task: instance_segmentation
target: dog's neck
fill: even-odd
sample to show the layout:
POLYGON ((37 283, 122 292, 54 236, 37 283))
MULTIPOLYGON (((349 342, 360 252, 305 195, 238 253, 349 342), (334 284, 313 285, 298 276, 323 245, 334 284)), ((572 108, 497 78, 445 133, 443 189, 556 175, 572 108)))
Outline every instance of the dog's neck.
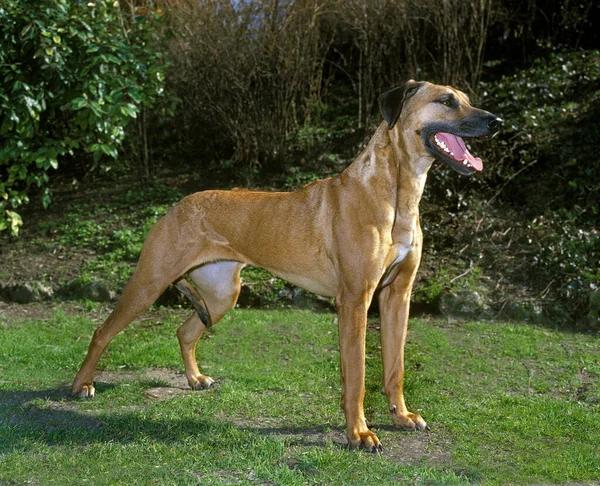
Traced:
POLYGON ((413 133, 405 131, 398 125, 390 130, 384 121, 374 135, 372 141, 378 148, 386 147, 386 150, 379 152, 387 155, 378 159, 378 165, 388 167, 387 171, 382 172, 393 179, 391 183, 395 185, 396 201, 396 208, 398 215, 418 217, 420 201, 423 193, 428 171, 433 162, 433 158, 426 154, 411 148, 411 143, 420 146, 420 138, 413 133))
POLYGON ((380 125, 371 139, 367 147, 357 158, 340 176, 343 183, 358 184, 363 187, 365 191, 377 194, 376 200, 379 204, 381 214, 385 214, 390 210, 394 210, 394 231, 408 236, 409 240, 405 244, 411 244, 415 228, 419 226, 419 204, 422 197, 428 170, 432 163, 432 159, 408 144, 420 142, 416 137, 407 140, 407 134, 400 131, 397 126, 390 130, 385 122, 380 125))

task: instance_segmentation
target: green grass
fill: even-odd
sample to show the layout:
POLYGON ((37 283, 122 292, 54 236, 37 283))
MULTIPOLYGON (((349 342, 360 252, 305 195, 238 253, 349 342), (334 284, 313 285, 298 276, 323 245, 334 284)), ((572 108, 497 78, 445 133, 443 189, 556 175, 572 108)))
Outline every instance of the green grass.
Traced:
POLYGON ((494 323, 449 323, 424 320, 412 320, 407 353, 406 392, 410 408, 423 414, 433 430, 417 434, 392 430, 385 399, 380 395, 381 373, 379 334, 372 324, 368 332, 366 413, 373 429, 384 442, 385 450, 380 456, 345 450, 344 423, 340 408, 339 361, 335 315, 294 310, 230 312, 199 344, 199 360, 204 370, 218 381, 214 390, 187 392, 165 400, 148 399, 144 391, 165 384, 162 378, 144 379, 144 369, 183 371, 174 332, 184 317, 183 311, 161 310, 150 312, 115 339, 100 363, 102 371, 124 379, 97 383, 97 398, 92 401, 71 400, 66 391, 85 353, 96 323, 88 316, 56 312, 47 320, 0 321, 0 484, 285 484, 528 484, 574 482, 592 483, 600 478, 600 416, 599 403, 600 349, 598 337, 518 324, 494 323))

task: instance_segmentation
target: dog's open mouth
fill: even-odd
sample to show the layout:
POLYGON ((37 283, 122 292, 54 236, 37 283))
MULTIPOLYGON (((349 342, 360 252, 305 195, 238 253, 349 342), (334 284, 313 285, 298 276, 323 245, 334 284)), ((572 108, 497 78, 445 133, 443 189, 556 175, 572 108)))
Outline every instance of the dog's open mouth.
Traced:
POLYGON ((482 171, 483 167, 482 160, 472 155, 467 148, 463 139, 456 135, 445 132, 436 132, 430 137, 431 146, 441 157, 441 159, 455 170, 462 174, 469 175, 477 171, 482 171))

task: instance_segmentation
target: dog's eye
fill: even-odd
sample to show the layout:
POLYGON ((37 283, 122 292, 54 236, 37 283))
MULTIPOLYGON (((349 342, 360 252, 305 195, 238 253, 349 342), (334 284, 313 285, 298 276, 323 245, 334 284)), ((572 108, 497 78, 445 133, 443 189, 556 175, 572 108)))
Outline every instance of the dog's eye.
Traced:
POLYGON ((453 99, 444 97, 438 100, 437 101, 445 106, 449 107, 454 106, 453 99))

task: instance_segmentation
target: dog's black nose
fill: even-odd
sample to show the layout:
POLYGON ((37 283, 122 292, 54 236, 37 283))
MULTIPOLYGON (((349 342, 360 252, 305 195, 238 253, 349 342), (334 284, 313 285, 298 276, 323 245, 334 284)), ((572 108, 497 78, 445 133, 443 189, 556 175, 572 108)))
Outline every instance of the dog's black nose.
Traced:
POLYGON ((495 132, 496 132, 500 129, 503 124, 503 120, 499 117, 493 116, 494 117, 490 119, 487 124, 490 131, 495 132))

